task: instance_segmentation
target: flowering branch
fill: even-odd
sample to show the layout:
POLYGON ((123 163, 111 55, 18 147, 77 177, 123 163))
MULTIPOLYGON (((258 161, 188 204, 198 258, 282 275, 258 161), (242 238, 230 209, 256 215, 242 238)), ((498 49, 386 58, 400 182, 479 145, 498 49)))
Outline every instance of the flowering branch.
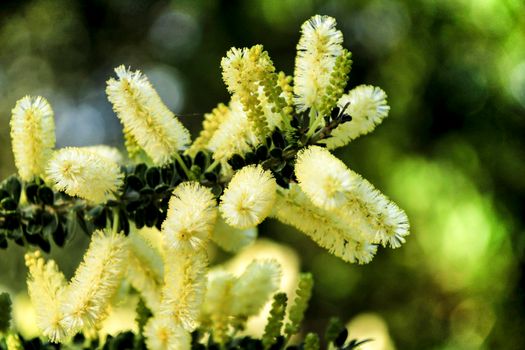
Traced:
MULTIPOLYGON (((115 69, 116 77, 108 79, 106 93, 122 125, 129 162, 124 163, 118 151, 107 146, 55 149, 53 113, 46 99, 26 97, 18 101, 12 112, 11 133, 17 174, 0 183, 0 247, 6 248, 9 241, 50 251, 52 240, 61 247, 76 230, 93 236, 90 246, 72 281, 68 283, 53 261, 45 262, 39 252, 26 254, 26 262, 30 272, 28 288, 37 310, 40 328, 51 341, 62 342, 80 331, 96 328, 105 315, 107 306, 121 279, 126 278, 138 291, 153 315, 141 319, 142 341, 151 349, 189 349, 195 339, 190 336, 203 327, 225 345, 277 290, 280 268, 274 261, 254 262, 238 277, 223 271, 208 272, 207 246, 211 240, 228 250, 237 250, 255 240, 254 228, 271 216, 302 231, 322 247, 347 262, 363 264, 371 261, 379 246, 399 248, 409 233, 408 219, 404 211, 329 152, 373 130, 388 114, 386 95, 380 88, 363 85, 344 93, 352 62, 350 53, 342 47, 343 37, 332 17, 314 16, 303 25, 293 77, 277 72, 268 54, 261 45, 240 49, 232 48, 221 61, 224 82, 232 95, 229 104, 220 104, 204 118, 202 131, 192 144, 187 130, 167 107, 144 75, 121 66, 115 69), (148 248, 144 240, 128 233, 146 227, 156 227, 158 250, 148 248)), ((257 347, 280 348, 298 331, 312 288, 311 276, 304 275, 292 306, 289 323, 284 322, 287 295, 276 293, 264 337, 257 347)), ((347 333, 339 331, 334 341, 335 347, 349 349, 359 346, 357 340, 345 345, 347 333)), ((318 349, 320 340, 315 335, 308 335, 303 348, 318 349)))

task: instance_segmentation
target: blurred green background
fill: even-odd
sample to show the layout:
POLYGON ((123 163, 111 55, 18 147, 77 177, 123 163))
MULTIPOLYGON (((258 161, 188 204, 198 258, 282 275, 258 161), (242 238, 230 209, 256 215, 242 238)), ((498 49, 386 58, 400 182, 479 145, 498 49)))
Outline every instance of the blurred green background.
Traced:
MULTIPOLYGON (((381 249, 372 264, 361 266, 347 264, 326 253, 301 233, 269 220, 262 225, 260 235, 282 242, 300 252, 301 270, 312 271, 316 280, 314 300, 308 312, 306 330, 320 330, 333 314, 346 321, 366 312, 385 323, 395 349, 525 349, 525 151, 525 2, 521 0, 354 0, 343 1, 287 0, 235 1, 65 0, 2 1, 0 7, 0 173, 2 178, 15 171, 10 148, 8 120, 15 101, 26 94, 46 96, 55 110, 58 146, 100 144, 122 145, 120 126, 103 91, 113 68, 121 64, 144 70, 166 103, 196 135, 204 113, 229 97, 220 77, 220 59, 231 46, 243 47, 260 43, 268 50, 277 68, 291 74, 301 23, 316 13, 334 16, 345 37, 345 46, 352 51, 354 63, 348 87, 366 83, 380 86, 389 94, 390 116, 375 132, 336 152, 352 169, 361 174, 406 210, 411 221, 412 233, 406 245, 396 251, 381 249)), ((1 283, 14 291, 24 288, 22 251, 16 247, 0 254, 1 283)), ((69 275, 82 251, 68 249, 55 253, 69 275)), ((77 237, 72 246, 85 246, 86 238, 77 237)), ((372 342, 367 349, 392 349, 372 342)))

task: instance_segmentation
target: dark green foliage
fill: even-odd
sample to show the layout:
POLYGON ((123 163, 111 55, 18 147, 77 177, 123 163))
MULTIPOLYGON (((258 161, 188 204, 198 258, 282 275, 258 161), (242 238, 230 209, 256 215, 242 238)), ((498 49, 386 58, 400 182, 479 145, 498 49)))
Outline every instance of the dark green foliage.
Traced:
POLYGON ((304 346, 304 350, 317 350, 320 348, 320 344, 319 337, 317 334, 313 333, 308 333, 305 338, 304 346))
POLYGON ((0 334, 2 333, 6 333, 8 330, 10 326, 11 316, 12 307, 11 306, 11 300, 9 294, 4 292, 0 294, 0 334))
POLYGON ((350 116, 344 113, 345 109, 341 110, 337 107, 332 110, 330 115, 325 117, 326 125, 310 133, 308 112, 298 115, 294 115, 291 122, 292 130, 284 131, 276 128, 270 136, 266 138, 265 143, 257 146, 252 152, 248 152, 243 156, 235 153, 228 161, 233 170, 237 170, 246 165, 255 164, 261 164, 265 170, 270 170, 275 178, 278 185, 284 188, 288 188, 290 183, 295 181, 294 168, 295 156, 299 150, 309 145, 325 146, 317 142, 323 139, 330 137, 331 132, 339 125, 352 120, 350 116))
POLYGON ((134 343, 135 334, 129 331, 127 332, 120 333, 114 337, 108 334, 105 344, 102 348, 104 350, 110 350, 131 349, 141 349, 140 347, 136 348, 134 347, 135 341, 134 343))
POLYGON ((152 315, 152 313, 150 309, 146 306, 142 298, 140 298, 136 308, 136 314, 137 312, 136 320, 138 328, 140 334, 142 334, 144 327, 149 319, 152 315))
MULTIPOLYGON (((320 350, 319 336, 314 333, 308 333, 301 343, 287 346, 284 334, 276 334, 274 343, 266 348, 262 339, 253 338, 249 336, 235 337, 229 340, 224 344, 216 343, 211 335, 208 337, 207 341, 203 341, 205 335, 198 329, 191 334, 192 338, 191 347, 192 350, 219 350, 223 349, 232 350, 262 350, 266 349, 277 350, 320 350)), ((92 349, 115 350, 125 349, 136 350, 145 350, 147 349, 143 335, 127 331, 118 334, 114 336, 108 335, 103 345, 98 338, 89 340, 81 333, 74 336, 71 342, 77 347, 81 349, 92 349)), ((17 334, 23 349, 40 350, 46 350, 67 348, 59 344, 55 344, 43 341, 38 338, 26 340, 19 334, 17 334)), ((335 349, 342 350, 355 350, 361 345, 369 340, 360 341, 353 339, 345 346, 337 346, 334 342, 335 349)), ((6 349, 5 343, 0 337, 0 350, 6 349)))
POLYGON ((331 318, 327 326, 324 337, 326 343, 329 343, 334 342, 344 328, 345 328, 343 324, 340 320, 340 319, 333 317, 335 318, 331 318))
POLYGON ((299 276, 299 281, 295 299, 289 311, 289 316, 290 322, 286 324, 285 328, 285 332, 288 339, 299 331, 300 325, 304 317, 304 314, 308 306, 309 301, 311 296, 313 285, 313 278, 312 274, 308 273, 304 273, 299 276))
POLYGON ((264 332, 262 340, 265 349, 280 349, 284 341, 284 337, 280 336, 283 323, 286 311, 287 301, 287 296, 284 292, 275 294, 270 313, 264 332))

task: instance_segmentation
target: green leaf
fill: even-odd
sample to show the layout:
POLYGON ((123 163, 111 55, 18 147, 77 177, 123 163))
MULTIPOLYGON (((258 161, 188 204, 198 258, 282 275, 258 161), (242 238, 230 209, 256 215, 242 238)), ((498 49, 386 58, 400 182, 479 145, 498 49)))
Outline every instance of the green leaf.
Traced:
POLYGON ((144 327, 148 321, 152 316, 152 314, 151 310, 147 307, 142 298, 140 298, 138 303, 136 307, 136 320, 140 336, 141 335, 142 335, 144 327))
POLYGON ((314 333, 308 333, 305 338, 303 349, 306 350, 319 350, 320 348, 320 343, 318 335, 314 333))
POLYGON ((338 336, 345 327, 344 326, 342 322, 336 317, 330 319, 329 324, 328 324, 326 329, 324 338, 327 344, 333 342, 338 336))
POLYGON ((161 178, 161 174, 159 168, 155 167, 152 167, 146 170, 145 176, 146 182, 150 188, 154 188, 158 185, 160 184, 161 178))
POLYGON ((59 221, 58 216, 56 213, 47 213, 43 215, 44 221, 44 226, 42 230, 44 237, 48 238, 52 236, 53 236, 59 225, 59 221))
POLYGON ((128 175, 126 179, 127 185, 127 187, 136 191, 140 191, 144 186, 144 185, 141 179, 136 175, 128 175))
POLYGON ((18 204, 16 201, 9 197, 8 197, 6 198, 5 198, 0 201, 0 205, 4 210, 8 211, 12 211, 17 209, 18 204))
POLYGON ((290 337, 298 332, 310 299, 312 291, 313 285, 313 279, 312 274, 308 273, 300 274, 298 286, 296 293, 296 296, 293 304, 290 308, 289 313, 289 318, 290 322, 286 324, 285 328, 285 332, 289 340, 290 337))
POLYGON ((5 292, 0 294, 0 333, 5 333, 9 330, 11 318, 11 313, 12 309, 11 305, 11 301, 10 297, 8 293, 5 292))
POLYGON ((36 203, 38 198, 37 195, 37 194, 39 187, 36 183, 31 183, 27 185, 25 189, 26 195, 27 200, 31 203, 36 203))
POLYGON ((345 327, 337 336, 334 341, 334 345, 337 347, 343 347, 346 340, 348 336, 348 331, 345 327))
POLYGON ((48 205, 53 205, 54 203, 54 193, 51 188, 50 188, 46 186, 42 186, 38 189, 37 193, 38 197, 43 204, 48 205))
POLYGON ((20 180, 14 175, 12 175, 0 184, 0 188, 1 188, 9 193, 12 199, 18 203, 20 199, 20 197, 22 186, 20 180))
POLYGON ((265 349, 269 349, 277 340, 280 334, 284 319, 286 310, 287 300, 287 295, 284 293, 278 293, 274 295, 274 299, 266 327, 265 328, 262 340, 265 349))

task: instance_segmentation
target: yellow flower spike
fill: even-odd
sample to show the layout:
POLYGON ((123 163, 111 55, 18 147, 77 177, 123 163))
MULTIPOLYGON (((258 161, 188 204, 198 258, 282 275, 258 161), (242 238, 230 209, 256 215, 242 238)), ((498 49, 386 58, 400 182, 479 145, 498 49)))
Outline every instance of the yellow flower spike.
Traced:
POLYGON ((146 340, 147 348, 151 350, 191 350, 191 338, 190 334, 178 325, 174 324, 170 318, 161 316, 153 316, 144 327, 144 333, 146 340))
POLYGON ((302 34, 297 47, 297 52, 294 75, 294 84, 295 104, 299 112, 305 111, 310 108, 318 110, 322 102, 327 89, 330 84, 330 77, 337 59, 343 52, 342 41, 343 43, 343 36, 341 32, 336 29, 336 21, 332 17, 316 15, 311 18, 303 24, 301 28, 302 34))
POLYGON ((405 242, 405 238, 409 233, 409 222, 406 213, 375 188, 369 182, 358 175, 359 179, 353 199, 347 205, 340 208, 341 214, 346 213, 345 219, 350 217, 359 215, 367 219, 368 223, 369 236, 374 243, 381 243, 385 248, 388 244, 391 248, 398 248, 405 242))
POLYGON ((312 146, 307 149, 299 152, 295 168, 295 173, 302 191, 306 194, 313 204, 328 211, 332 211, 341 217, 341 221, 346 221, 360 236, 355 237, 358 241, 368 240, 374 243, 380 243, 384 246, 389 245, 393 248, 400 247, 409 231, 408 219, 405 213, 394 203, 389 200, 358 174, 347 168, 345 164, 334 156, 327 149, 316 146, 312 146))
POLYGON ((160 315, 171 318, 173 323, 179 325, 188 332, 194 331, 197 326, 201 308, 206 290, 207 280, 207 268, 208 262, 205 250, 201 249, 194 251, 175 251, 170 248, 166 249, 164 258, 165 264, 164 285, 162 291, 162 299, 160 307, 160 315))
POLYGON ((332 132, 332 137, 321 141, 330 149, 344 146, 361 135, 364 135, 370 132, 387 117, 390 109, 387 103, 387 97, 385 92, 380 88, 368 85, 362 85, 353 89, 347 94, 343 95, 339 100, 337 104, 339 108, 343 108, 348 105, 345 113, 351 116, 352 120, 339 125, 332 132))
POLYGON ((244 272, 239 276, 232 289, 232 297, 234 302, 232 304, 232 315, 239 317, 248 317, 257 314, 270 298, 273 293, 276 292, 279 286, 281 277, 281 268, 277 261, 273 260, 265 260, 261 261, 255 260, 247 266, 244 272))
POLYGON ((147 307, 154 313, 158 312, 160 308, 161 288, 163 281, 163 267, 159 252, 154 248, 139 234, 135 231, 128 236, 130 251, 126 274, 126 278, 135 290, 139 292, 147 307))
POLYGON ((52 109, 46 99, 40 96, 35 98, 30 96, 26 96, 18 101, 12 111, 12 117, 10 122, 11 130, 12 147, 15 160, 15 164, 23 181, 30 181, 35 177, 44 177, 46 167, 55 146, 55 129, 52 109))
POLYGON ((250 126, 250 123, 241 103, 234 95, 229 105, 229 109, 221 123, 213 134, 208 143, 207 148, 214 152, 213 156, 215 160, 225 161, 230 158, 233 154, 244 154, 252 150, 252 147, 258 143, 257 137, 250 126))
POLYGON ((243 229, 256 226, 264 220, 271 212, 276 195, 277 185, 275 180, 270 172, 258 165, 256 166, 247 166, 236 172, 221 197, 221 202, 219 208, 223 217, 228 224, 236 228, 243 229))
POLYGON ((211 234, 217 216, 216 203, 214 196, 209 189, 195 182, 184 182, 175 189, 169 202, 168 212, 167 217, 162 226, 163 238, 167 249, 184 250, 198 250, 206 244, 211 234))
POLYGON ((291 184, 290 189, 278 192, 277 199, 271 215, 284 223, 296 227, 314 240, 317 244, 345 261, 353 263, 357 262, 361 264, 369 262, 378 248, 370 242, 371 238, 368 231, 363 236, 362 231, 369 228, 367 220, 360 215, 355 216, 348 214, 346 207, 340 211, 328 211, 314 205, 309 198, 298 185, 291 184), (363 243, 358 245, 359 241, 363 243))
POLYGON ((95 152, 80 148, 69 147, 56 151, 48 164, 47 173, 48 180, 53 183, 55 189, 63 191, 72 196, 77 196, 91 201, 97 203, 104 202, 112 197, 114 193, 122 186, 123 178, 119 165, 112 160, 105 156, 101 156, 95 152))
POLYGON ((358 176, 347 168, 345 164, 334 156, 327 149, 316 146, 312 146, 298 153, 295 168, 295 173, 301 188, 308 196, 313 203, 318 206, 328 210, 336 208, 347 203, 349 194, 354 190, 358 176))
POLYGON ((161 292, 164 279, 164 271, 163 260, 158 247, 154 247, 152 243, 146 239, 145 235, 150 238, 155 237, 156 229, 152 228, 145 228, 143 232, 133 229, 128 238, 130 249, 129 261, 127 265, 126 278, 129 282, 140 294, 147 307, 154 313, 160 312, 161 292))
POLYGON ((27 282, 29 295, 35 308, 35 312, 37 317, 37 324, 45 336, 49 337, 51 342, 60 342, 64 341, 68 334, 68 329, 63 323, 63 314, 60 308, 60 304, 65 294, 67 284, 64 276, 59 270, 55 262, 51 260, 46 262, 39 251, 25 254, 25 262, 29 270, 29 274, 27 282))
POLYGON ((235 276, 222 270, 218 270, 209 272, 209 276, 205 299, 202 308, 201 318, 205 322, 209 323, 213 331, 214 339, 220 342, 225 340, 231 320, 231 308, 233 303, 235 302, 232 297, 232 289, 236 280, 235 276))
POLYGON ((96 230, 93 235, 88 249, 84 256, 83 261, 77 269, 68 287, 62 306, 64 317, 63 321, 70 333, 73 334, 82 329, 93 329, 106 315, 106 310, 112 297, 120 283, 120 278, 125 270, 128 259, 128 245, 125 235, 96 230))
POLYGON ((190 142, 190 135, 188 131, 164 104, 146 77, 139 71, 131 71, 122 66, 115 69, 118 79, 111 78, 107 82, 106 92, 114 110, 124 126, 125 131, 131 135, 134 142, 136 142, 157 165, 163 165, 169 162, 177 151, 185 148, 190 142))
POLYGON ((264 81, 270 79, 271 81, 276 80, 268 76, 275 72, 273 64, 266 51, 263 51, 262 45, 256 45, 252 47, 240 49, 234 48, 228 51, 226 56, 221 60, 222 74, 224 80, 230 93, 237 95, 242 103, 252 127, 259 140, 263 140, 271 130, 266 119, 263 107, 260 102, 258 97, 260 88, 264 87, 264 81))

